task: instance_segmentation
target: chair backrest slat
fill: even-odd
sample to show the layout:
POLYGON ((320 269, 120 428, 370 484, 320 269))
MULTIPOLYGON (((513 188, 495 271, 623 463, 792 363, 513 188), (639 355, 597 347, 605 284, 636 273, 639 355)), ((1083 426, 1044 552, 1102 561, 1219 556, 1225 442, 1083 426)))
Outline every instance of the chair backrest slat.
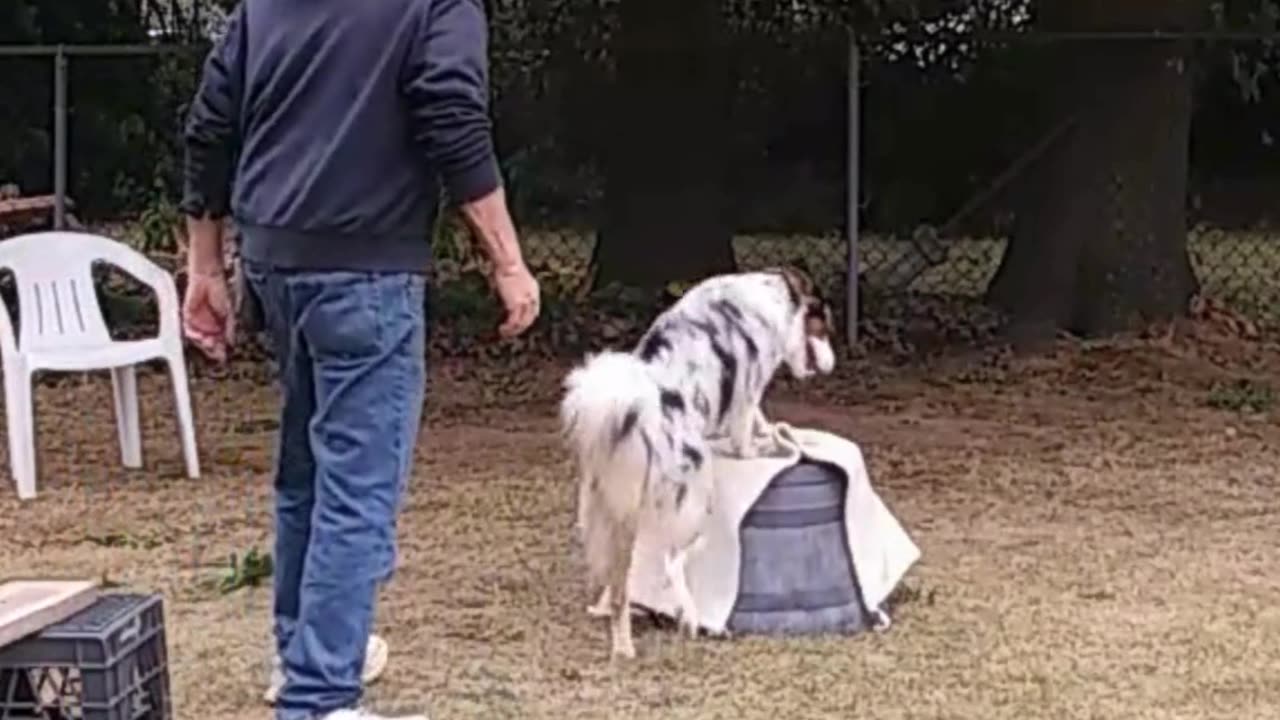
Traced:
POLYGON ((96 291, 92 271, 96 261, 116 265, 120 255, 137 253, 133 249, 109 238, 78 232, 40 232, 0 241, 0 266, 13 272, 18 298, 18 347, 25 351, 54 350, 96 345, 111 341, 96 291))

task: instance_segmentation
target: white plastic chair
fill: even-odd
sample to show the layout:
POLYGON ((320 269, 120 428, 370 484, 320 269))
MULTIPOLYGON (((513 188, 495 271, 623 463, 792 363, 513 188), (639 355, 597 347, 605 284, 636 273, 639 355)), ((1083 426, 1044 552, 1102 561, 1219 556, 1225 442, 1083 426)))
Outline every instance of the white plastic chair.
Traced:
POLYGON ((16 342, 6 306, 0 299, 0 357, 2 361, 11 465, 20 500, 34 499, 36 492, 36 467, 32 387, 33 375, 38 370, 68 372, 110 369, 122 464, 130 469, 143 466, 135 365, 155 358, 167 362, 174 391, 184 460, 188 477, 199 478, 199 466, 189 388, 180 331, 179 300, 172 276, 140 253, 117 241, 88 233, 56 231, 32 233, 0 241, 0 266, 13 272, 18 294, 20 335, 16 342), (158 295, 159 331, 157 337, 139 340, 117 341, 110 338, 94 289, 91 271, 95 260, 115 266, 150 287, 158 295))

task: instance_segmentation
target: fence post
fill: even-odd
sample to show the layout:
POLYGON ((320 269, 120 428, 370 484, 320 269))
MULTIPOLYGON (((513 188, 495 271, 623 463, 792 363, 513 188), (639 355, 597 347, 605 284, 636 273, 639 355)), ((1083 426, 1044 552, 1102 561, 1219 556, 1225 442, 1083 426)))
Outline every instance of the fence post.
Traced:
POLYGON ((66 219, 67 151, 67 73, 68 59, 63 46, 58 45, 54 57, 54 189, 55 196, 54 227, 58 230, 65 229, 66 219))
POLYGON ((855 33, 850 34, 848 68, 847 189, 846 228, 847 244, 846 319, 846 339, 850 346, 858 342, 858 328, 859 306, 858 302, 860 253, 859 242, 860 126, 861 101, 860 92, 860 52, 855 33))

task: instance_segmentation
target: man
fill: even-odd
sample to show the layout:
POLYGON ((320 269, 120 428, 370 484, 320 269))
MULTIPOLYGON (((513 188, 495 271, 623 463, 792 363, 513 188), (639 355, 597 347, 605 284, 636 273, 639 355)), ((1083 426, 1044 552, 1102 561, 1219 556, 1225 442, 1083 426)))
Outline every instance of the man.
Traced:
POLYGON ((278 668, 268 692, 279 720, 379 718, 360 707, 364 683, 377 675, 388 648, 371 630, 376 587, 390 577, 394 566, 396 517, 412 462, 425 386, 425 274, 431 257, 427 238, 442 184, 492 261, 492 284, 508 312, 499 333, 511 338, 529 328, 539 312, 539 289, 522 258, 497 169, 487 112, 487 31, 481 0, 242 0, 207 59, 185 132, 187 151, 184 202, 190 244, 183 327, 187 337, 214 360, 225 359, 234 325, 223 262, 220 223, 230 213, 242 235, 241 258, 277 357, 284 397, 276 469, 274 624, 278 668))

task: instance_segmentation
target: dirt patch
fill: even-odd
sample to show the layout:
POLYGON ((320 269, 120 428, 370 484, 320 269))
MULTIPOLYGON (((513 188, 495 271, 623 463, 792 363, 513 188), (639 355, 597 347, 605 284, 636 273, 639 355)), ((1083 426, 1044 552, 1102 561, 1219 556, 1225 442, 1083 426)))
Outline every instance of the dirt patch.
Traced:
MULTIPOLYGON (((438 718, 1123 718, 1275 718, 1280 712, 1280 577, 1275 562, 1280 433, 1274 412, 1247 414, 1212 407, 1206 401, 1214 381, 1241 376, 1279 378, 1273 350, 1137 344, 1063 349, 1035 360, 986 357, 913 368, 850 361, 838 377, 805 387, 783 382, 768 405, 775 417, 848 435, 863 445, 875 485, 924 551, 909 576, 890 632, 856 637, 685 642, 666 630, 641 630, 638 662, 623 671, 605 666, 606 628, 583 613, 587 597, 571 536, 574 487, 554 434, 554 402, 562 365, 534 365, 507 372, 438 362, 419 456, 401 528, 401 568, 379 606, 378 626, 392 641, 391 668, 370 693, 373 704, 386 710, 426 708, 438 718)), ((268 718, 258 700, 267 670, 270 595, 266 587, 221 594, 210 585, 225 572, 228 555, 270 546, 275 390, 251 376, 195 381, 204 478, 184 479, 166 377, 143 375, 145 472, 120 469, 107 380, 100 378, 39 389, 40 498, 20 505, 8 487, 0 495, 0 574, 84 574, 165 593, 177 718, 268 718)))

